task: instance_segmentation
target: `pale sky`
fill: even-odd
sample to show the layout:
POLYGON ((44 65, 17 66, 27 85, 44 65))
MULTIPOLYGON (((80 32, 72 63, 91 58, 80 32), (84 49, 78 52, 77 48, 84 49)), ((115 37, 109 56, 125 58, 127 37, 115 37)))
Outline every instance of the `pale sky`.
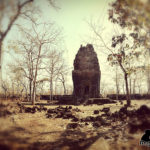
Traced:
MULTIPOLYGON (((98 20, 100 25, 106 28, 104 33, 111 33, 112 31, 111 23, 108 20, 108 13, 109 3, 113 1, 111 0, 64 0, 58 1, 57 5, 61 8, 59 10, 51 9, 50 8, 47 4, 49 4, 45 1, 41 1, 39 0, 38 3, 43 13, 43 19, 46 20, 51 20, 55 21, 57 25, 62 27, 63 28, 65 44, 66 46, 66 52, 67 60, 70 66, 72 67, 75 56, 81 44, 86 45, 87 43, 91 43, 92 40, 90 39, 91 33, 90 29, 87 23, 86 24, 86 20, 90 21, 92 17, 94 20, 98 20)), ((95 48, 96 53, 97 52, 100 63, 100 65, 102 76, 102 80, 110 80, 110 84, 112 81, 109 72, 107 71, 108 65, 106 65, 106 55, 105 55, 99 51, 101 50, 95 48)), ((109 65, 110 69, 111 71, 111 67, 109 65)), ((71 72, 70 75, 71 77, 71 72)))
MULTIPOLYGON (((40 21, 43 22, 47 22, 51 21, 52 22, 54 21, 59 27, 63 29, 63 33, 64 37, 65 45, 66 60, 70 67, 73 67, 73 62, 76 54, 81 44, 86 45, 87 43, 94 44, 90 42, 94 39, 90 39, 91 34, 92 34, 88 25, 86 22, 86 20, 90 21, 92 17, 92 19, 97 21, 99 25, 105 28, 103 32, 104 38, 107 42, 112 42, 108 40, 110 39, 115 31, 114 32, 114 28, 112 25, 108 20, 108 12, 109 4, 114 0, 58 0, 57 4, 60 9, 56 10, 54 8, 50 7, 48 2, 45 0, 37 0, 33 3, 39 7, 42 12, 41 15, 40 21)), ((101 81, 106 82, 112 86, 111 84, 113 83, 112 78, 112 68, 108 63, 106 59, 108 57, 102 51, 102 49, 97 49, 99 48, 94 47, 97 53, 100 65, 101 73, 101 81)), ((3 70, 5 70, 6 65, 9 60, 10 62, 10 57, 6 54, 4 52, 3 70)), ((12 28, 12 31, 8 34, 8 39, 12 39, 13 35, 16 38, 15 28, 12 28)), ((70 77, 69 82, 72 82, 71 71, 70 73, 70 77)), ((5 75, 5 71, 3 71, 3 76, 5 75)), ((4 45, 7 45, 6 41, 4 45)))

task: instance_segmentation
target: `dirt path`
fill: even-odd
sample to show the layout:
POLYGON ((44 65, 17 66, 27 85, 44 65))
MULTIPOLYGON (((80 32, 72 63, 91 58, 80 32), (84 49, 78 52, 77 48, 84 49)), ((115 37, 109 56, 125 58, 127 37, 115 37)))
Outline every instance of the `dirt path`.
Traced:
MULTIPOLYGON (((55 118, 47 118, 44 112, 37 112, 33 114, 31 113, 19 113, 15 114, 5 117, 0 117, 0 148, 3 150, 18 150, 22 149, 27 150, 27 149, 50 150, 108 150, 140 150, 147 149, 147 147, 143 147, 139 146, 140 139, 143 134, 142 132, 138 132, 135 134, 129 134, 126 122, 117 121, 105 126, 103 125, 98 127, 94 127, 92 122, 76 122, 80 125, 73 129, 68 128, 68 124, 72 123, 71 119, 55 118)), ((95 105, 91 106, 78 106, 79 112, 73 111, 71 112, 78 118, 84 118, 88 116, 92 116, 95 117, 101 114, 94 114, 93 111, 96 110, 100 110, 106 107, 110 107, 112 111, 120 109, 121 105, 118 103, 117 105, 115 104, 100 106, 95 105)), ((50 109, 57 107, 58 106, 46 106, 50 109)), ((133 104, 134 107, 138 106, 133 104)), ((75 106, 72 108, 76 108, 75 106)))

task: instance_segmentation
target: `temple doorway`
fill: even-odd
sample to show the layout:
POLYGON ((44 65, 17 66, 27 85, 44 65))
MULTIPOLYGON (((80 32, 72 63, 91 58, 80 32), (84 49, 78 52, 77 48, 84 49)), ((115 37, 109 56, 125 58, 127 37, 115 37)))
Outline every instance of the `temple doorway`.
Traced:
POLYGON ((84 95, 89 95, 89 86, 85 86, 84 95))

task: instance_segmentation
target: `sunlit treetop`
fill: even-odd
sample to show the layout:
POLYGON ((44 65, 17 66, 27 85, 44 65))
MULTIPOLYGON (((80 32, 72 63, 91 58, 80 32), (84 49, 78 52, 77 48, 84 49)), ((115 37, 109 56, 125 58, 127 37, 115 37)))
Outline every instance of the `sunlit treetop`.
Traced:
POLYGON ((125 28, 131 31, 130 36, 131 37, 133 38, 135 43, 140 47, 140 46, 144 46, 145 48, 149 48, 150 44, 149 42, 150 36, 150 0, 117 0, 111 4, 111 8, 109 11, 109 20, 115 24, 117 24, 121 26, 119 27, 125 28))
POLYGON ((109 11, 109 18, 113 23, 117 23, 118 24, 122 27, 132 27, 135 31, 139 30, 139 28, 144 27, 150 28, 150 0, 117 0, 111 4, 112 6, 110 10, 109 11))

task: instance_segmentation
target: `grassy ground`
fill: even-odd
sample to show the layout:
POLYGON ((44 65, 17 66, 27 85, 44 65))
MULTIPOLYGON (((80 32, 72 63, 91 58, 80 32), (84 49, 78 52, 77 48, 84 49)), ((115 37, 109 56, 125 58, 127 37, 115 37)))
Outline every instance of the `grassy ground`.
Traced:
MULTIPOLYGON (((113 122, 108 126, 101 126, 97 128, 93 127, 92 123, 85 124, 84 122, 80 124, 77 128, 73 129, 67 129, 67 125, 72 121, 70 119, 54 118, 46 118, 45 112, 37 112, 33 114, 31 113, 19 113, 19 110, 16 105, 15 102, 5 101, 5 105, 9 105, 8 109, 13 111, 13 113, 4 117, 0 117, 0 149, 5 150, 5 149, 16 150, 38 149, 41 150, 78 150, 82 149, 89 150, 137 150, 150 149, 147 147, 143 147, 139 145, 140 139, 144 132, 138 132, 134 134, 129 134, 126 122, 121 122, 119 121, 113 122)), ((115 111, 120 109, 122 105, 118 102, 117 104, 94 105, 86 106, 73 106, 73 108, 78 108, 82 111, 78 112, 72 110, 72 113, 78 118, 84 118, 88 116, 97 116, 92 112, 95 110, 100 110, 105 107, 110 107, 111 113, 115 111)), ((134 100, 132 103, 132 109, 140 107, 140 105, 145 104, 150 106, 150 102, 147 100, 138 101, 134 100)), ((54 108, 58 106, 44 106, 48 108, 54 108)))

